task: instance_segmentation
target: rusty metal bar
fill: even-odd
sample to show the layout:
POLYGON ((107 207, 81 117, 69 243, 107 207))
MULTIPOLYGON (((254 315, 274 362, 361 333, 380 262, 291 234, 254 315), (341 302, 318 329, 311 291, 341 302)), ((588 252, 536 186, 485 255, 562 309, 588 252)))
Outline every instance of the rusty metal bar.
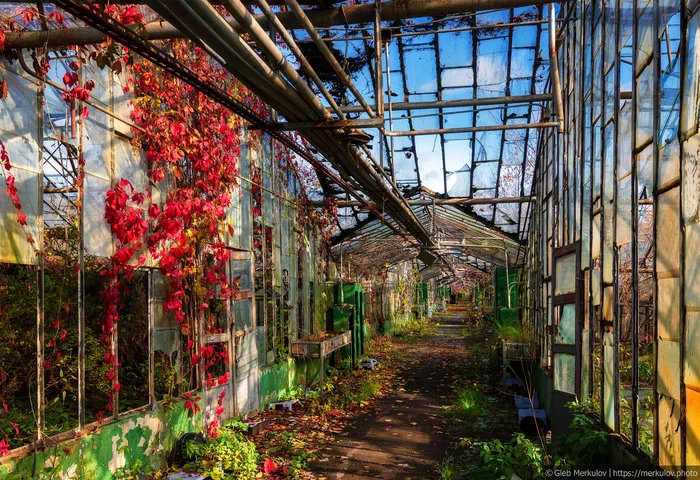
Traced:
MULTIPOLYGON (((519 7, 546 4, 546 0, 415 0, 408 2, 401 0, 382 3, 381 21, 386 21, 435 16, 441 16, 458 13, 519 7)), ((7 32, 6 48, 35 48, 43 46, 50 48, 100 43, 104 41, 104 35, 100 30, 90 27, 81 27, 66 29, 56 29, 45 31, 7 32)), ((375 8, 373 4, 362 5, 346 6, 324 10, 308 10, 307 15, 310 22, 317 28, 374 22, 375 8)), ((157 21, 146 25, 143 30, 144 36, 150 40, 160 40, 172 38, 182 38, 188 36, 170 23, 157 21)), ((292 13, 283 12, 277 16, 287 29, 296 29, 302 26, 292 13)), ((255 15, 256 20, 264 29, 269 26, 264 15, 255 15)), ((229 21, 232 27, 238 30, 238 25, 233 21, 229 21)))
POLYGON ((316 112, 324 119, 330 119, 330 115, 325 109, 316 95, 301 77, 294 67, 288 62, 272 39, 267 34, 239 0, 224 0, 222 2, 227 10, 236 20, 245 31, 249 33, 259 47, 273 64, 273 67, 281 71, 284 75, 292 84, 305 102, 311 105, 316 112))
MULTIPOLYGON (((390 37, 411 37, 449 33, 455 33, 476 30, 487 30, 507 27, 526 26, 535 26, 548 23, 548 20, 538 20, 534 21, 515 22, 503 23, 497 23, 474 26, 443 29, 424 30, 400 33, 392 33, 390 37)), ((349 40, 373 39, 372 35, 351 36, 349 40)), ((344 41, 347 39, 340 37, 332 37, 328 38, 324 37, 323 40, 327 42, 340 41, 344 41)), ((299 40, 299 42, 307 42, 311 40, 299 40)))
POLYGON ((44 194, 48 194, 69 193, 73 193, 78 191, 79 190, 75 187, 70 187, 52 188, 46 187, 42 190, 44 194))
POLYGON ((179 21, 192 26, 193 39, 201 38, 225 60, 225 68, 235 75, 249 88, 257 92, 263 91, 262 98, 275 107, 281 103, 290 111, 303 113, 313 118, 318 115, 296 90, 259 57, 246 42, 242 40, 239 34, 228 25, 218 11, 204 0, 171 0, 167 2, 156 0, 153 4, 158 13, 165 13, 172 17, 179 17, 179 21))

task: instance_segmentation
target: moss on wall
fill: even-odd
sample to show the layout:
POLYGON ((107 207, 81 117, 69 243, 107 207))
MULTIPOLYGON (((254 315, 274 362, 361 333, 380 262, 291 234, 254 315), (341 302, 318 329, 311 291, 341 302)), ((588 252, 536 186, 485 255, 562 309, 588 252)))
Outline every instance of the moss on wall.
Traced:
POLYGON ((182 402, 167 407, 160 405, 156 410, 149 412, 137 412, 112 423, 101 426, 95 433, 79 439, 53 445, 49 442, 50 448, 24 457, 10 460, 0 466, 0 478, 11 480, 68 478, 102 480, 112 479, 114 472, 122 468, 130 468, 140 464, 145 468, 162 466, 163 455, 172 449, 176 441, 183 433, 201 430, 201 414, 191 418, 185 408, 182 402))

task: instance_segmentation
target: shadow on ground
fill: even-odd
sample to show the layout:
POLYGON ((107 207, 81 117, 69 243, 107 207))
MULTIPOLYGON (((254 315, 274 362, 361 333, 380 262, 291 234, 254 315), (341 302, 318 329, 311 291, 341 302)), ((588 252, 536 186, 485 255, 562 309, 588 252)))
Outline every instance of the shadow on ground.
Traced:
POLYGON ((403 360, 398 368, 399 382, 393 393, 382 400, 373 412, 360 416, 327 446, 323 458, 312 465, 311 469, 317 479, 438 479, 437 468, 448 450, 462 436, 480 439, 500 438, 507 439, 517 427, 517 417, 507 400, 489 385, 498 382, 499 376, 490 359, 488 331, 485 326, 464 326, 458 310, 449 310, 444 314, 436 317, 437 327, 434 334, 411 344, 398 343, 403 360), (453 392, 466 382, 479 383, 485 392, 485 406, 477 417, 461 421, 452 420, 447 409, 454 397, 453 392))

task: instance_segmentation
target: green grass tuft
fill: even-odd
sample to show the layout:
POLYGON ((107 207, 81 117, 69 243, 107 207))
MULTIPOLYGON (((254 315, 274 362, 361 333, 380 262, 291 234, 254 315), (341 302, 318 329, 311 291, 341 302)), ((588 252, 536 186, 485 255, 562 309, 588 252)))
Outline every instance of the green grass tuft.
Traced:
POLYGON ((452 410, 455 416, 461 419, 468 419, 477 415, 483 406, 485 398, 482 392, 476 387, 471 385, 458 390, 454 406, 453 406, 452 410))

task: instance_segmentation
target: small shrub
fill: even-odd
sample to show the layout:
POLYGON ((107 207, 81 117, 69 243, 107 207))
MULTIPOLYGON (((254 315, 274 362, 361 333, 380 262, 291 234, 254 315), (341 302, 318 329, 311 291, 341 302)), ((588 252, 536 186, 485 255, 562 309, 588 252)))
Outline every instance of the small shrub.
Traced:
POLYGON ((186 446, 197 458, 201 458, 201 465, 208 472, 214 472, 220 466, 226 474, 232 478, 254 478, 258 471, 258 456, 255 445, 243 436, 240 420, 227 423, 219 429, 217 438, 211 438, 202 446, 186 446))
POLYGON ((429 323, 427 318, 422 316, 414 317, 403 323, 395 325, 393 329, 393 336, 406 340, 409 342, 414 342, 418 339, 428 336, 434 333, 434 328, 429 323))
POLYGON ((546 454, 541 445, 534 442, 521 433, 514 433, 510 443, 504 443, 499 440, 494 440, 486 442, 477 442, 472 444, 467 439, 466 443, 471 445, 480 455, 481 464, 474 473, 475 478, 510 480, 514 474, 524 480, 531 480, 544 478, 544 470, 546 466, 546 454))
POLYGON ((526 333, 518 323, 510 323, 493 319, 494 331, 494 335, 498 338, 500 338, 508 342, 517 343, 528 343, 528 338, 527 331, 526 333))
POLYGON ((524 480, 544 478, 543 471, 548 469, 570 470, 574 468, 606 467, 609 437, 603 426, 594 418, 589 415, 590 408, 588 404, 574 402, 567 405, 575 416, 570 426, 572 433, 560 437, 547 448, 541 444, 534 442, 521 433, 514 434, 510 443, 504 443, 499 440, 472 443, 469 439, 462 439, 462 446, 473 448, 480 453, 481 464, 469 477, 480 479, 499 479, 510 480, 514 474, 524 480))
POLYGON ((590 405, 586 403, 572 402, 567 405, 575 415, 570 426, 572 433, 557 438, 552 445, 554 454, 566 459, 572 466, 605 466, 607 457, 609 438, 607 433, 597 419, 590 414, 590 405))

